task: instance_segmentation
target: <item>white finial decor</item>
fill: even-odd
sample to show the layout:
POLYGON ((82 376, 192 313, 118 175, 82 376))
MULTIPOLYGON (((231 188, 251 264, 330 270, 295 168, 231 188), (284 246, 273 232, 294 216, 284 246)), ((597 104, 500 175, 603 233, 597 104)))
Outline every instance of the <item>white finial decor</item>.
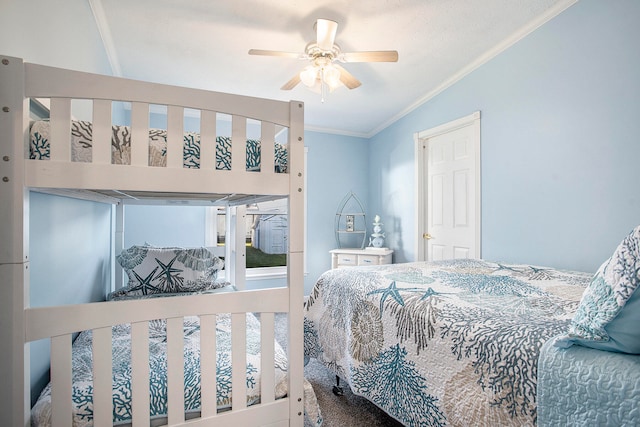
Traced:
POLYGON ((370 237, 369 242, 369 246, 377 248, 382 248, 384 244, 385 233, 382 230, 382 225, 383 225, 380 221, 381 217, 377 214, 374 218, 373 227, 373 232, 370 237))

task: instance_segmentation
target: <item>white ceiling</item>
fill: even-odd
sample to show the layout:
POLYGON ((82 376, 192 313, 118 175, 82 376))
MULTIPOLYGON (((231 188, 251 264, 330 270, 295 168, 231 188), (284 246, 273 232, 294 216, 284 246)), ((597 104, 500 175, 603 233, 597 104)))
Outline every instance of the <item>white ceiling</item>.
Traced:
POLYGON ((577 0, 199 0, 88 0, 115 75, 156 82, 284 100, 295 99, 305 102, 306 129, 368 137, 376 133, 562 11, 577 0), (363 83, 361 87, 351 90, 341 88, 328 95, 325 101, 301 84, 289 92, 279 88, 306 65, 304 60, 247 55, 250 48, 302 52, 307 43, 315 40, 314 22, 319 18, 333 19, 339 23, 336 39, 343 51, 398 50, 398 63, 351 63, 342 65, 363 83))

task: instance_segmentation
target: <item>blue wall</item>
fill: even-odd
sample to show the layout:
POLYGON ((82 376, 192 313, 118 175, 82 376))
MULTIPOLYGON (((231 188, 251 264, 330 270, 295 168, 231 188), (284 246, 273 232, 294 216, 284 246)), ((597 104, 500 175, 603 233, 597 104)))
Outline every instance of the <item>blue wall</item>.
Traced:
POLYGON ((89 1, 63 1, 3 0, 0 4, 0 52, 5 55, 21 58, 28 62, 76 70, 106 74, 111 74, 111 68, 94 18, 89 1))
POLYGON ((201 247, 205 245, 205 216, 206 212, 204 207, 196 206, 187 207, 181 206, 142 206, 131 205, 125 207, 125 248, 134 245, 142 245, 146 243, 157 246, 201 247))
MULTIPOLYGON (((305 294, 309 294, 318 276, 331 267, 331 258, 329 251, 337 247, 334 230, 335 215, 340 203, 347 193, 354 191, 367 210, 369 184, 367 179, 368 151, 367 139, 305 131, 305 144, 308 148, 307 161, 307 220, 306 224, 307 234, 307 275, 305 279, 305 294)), ((373 222, 368 217, 367 223, 373 222)))
POLYGON ((387 233, 400 242, 391 245, 397 250, 395 261, 412 261, 415 257, 414 150, 413 133, 465 116, 477 110, 481 110, 482 255, 485 259, 530 263, 593 272, 613 251, 621 239, 640 222, 640 193, 636 187, 639 182, 640 132, 640 57, 638 53, 640 2, 629 0, 610 2, 582 0, 516 44, 371 139, 369 147, 370 212, 379 212, 388 224, 390 218, 398 236, 387 233))
MULTIPOLYGON (((30 303, 32 307, 82 303, 103 300, 109 289, 111 278, 110 252, 111 248, 111 205, 102 204, 31 192, 30 197, 29 239, 30 247, 30 303)), ((31 369, 32 403, 48 380, 50 346, 48 339, 31 343, 31 369)))

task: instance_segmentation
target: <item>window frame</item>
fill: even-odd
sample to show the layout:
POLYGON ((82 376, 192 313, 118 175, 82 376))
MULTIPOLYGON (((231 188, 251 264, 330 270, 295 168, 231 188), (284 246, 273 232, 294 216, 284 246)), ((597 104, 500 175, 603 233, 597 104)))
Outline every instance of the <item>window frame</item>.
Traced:
MULTIPOLYGON (((252 281, 275 279, 282 279, 287 277, 287 265, 283 266, 271 267, 258 267, 246 269, 246 281, 252 281)), ((210 247, 217 247, 217 216, 219 207, 218 206, 207 207, 205 215, 205 246, 210 247)), ((307 193, 305 190, 304 195, 304 264, 303 269, 305 277, 307 274, 307 229, 306 225, 307 215, 307 193)), ((307 171, 307 159, 308 147, 304 148, 304 170, 307 171)), ((304 188, 307 189, 307 174, 304 174, 304 188)))

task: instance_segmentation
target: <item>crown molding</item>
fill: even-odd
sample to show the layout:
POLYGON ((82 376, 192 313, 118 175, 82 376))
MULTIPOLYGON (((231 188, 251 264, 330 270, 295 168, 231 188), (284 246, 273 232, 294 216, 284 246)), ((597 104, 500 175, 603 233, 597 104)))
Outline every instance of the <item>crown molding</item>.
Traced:
POLYGON ((580 0, 564 0, 557 3, 535 19, 526 24, 494 47, 490 49, 447 79, 434 89, 418 99, 403 110, 379 126, 371 130, 365 137, 370 138, 388 127, 420 106, 427 102, 471 73, 512 46, 543 25, 548 22, 580 0))
POLYGON ((113 75, 119 77, 123 76, 113 40, 111 33, 101 0, 88 0, 89 4, 107 56, 113 75))

